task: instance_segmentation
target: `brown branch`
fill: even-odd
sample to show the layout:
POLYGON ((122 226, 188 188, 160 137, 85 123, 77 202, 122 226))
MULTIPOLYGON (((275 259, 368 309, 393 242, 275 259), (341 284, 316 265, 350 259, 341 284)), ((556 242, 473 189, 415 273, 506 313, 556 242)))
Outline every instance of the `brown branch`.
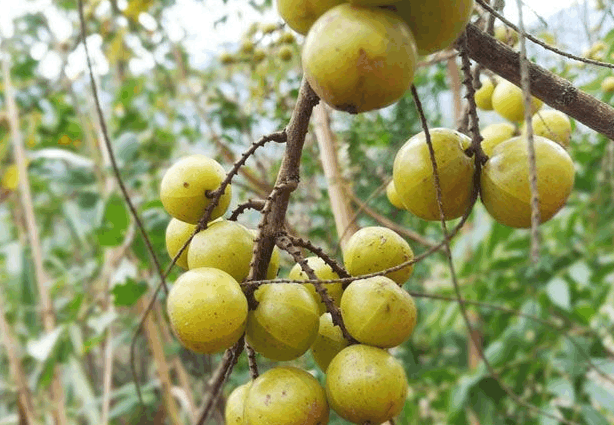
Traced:
MULTIPOLYGON (((28 177, 24 145, 19 126, 19 116, 10 74, 9 54, 5 51, 3 55, 2 64, 9 125, 12 138, 14 161, 18 169, 20 198, 25 217, 29 245, 32 253, 36 281, 40 299, 43 328, 48 333, 53 331, 55 327, 55 315, 50 295, 48 291, 48 278, 43 267, 43 256, 38 227, 36 221, 31 191, 28 177)), ((64 425, 68 423, 65 408, 64 390, 61 381, 61 370, 59 364, 55 364, 50 393, 53 401, 53 415, 57 425, 64 425)))
POLYGON ((285 235, 289 238, 293 245, 300 247, 305 248, 322 259, 326 264, 330 266, 333 271, 340 277, 350 277, 350 274, 335 260, 327 254, 325 253, 323 249, 315 245, 308 240, 307 240, 287 234, 285 235))
MULTIPOLYGON (((528 62, 531 94, 555 109, 559 110, 610 139, 614 139, 614 108, 604 103, 575 87, 568 81, 533 63, 528 62)), ((467 53, 472 59, 509 81, 518 86, 520 85, 520 65, 519 54, 502 43, 480 30, 472 24, 468 24, 464 36, 457 41, 458 46, 466 38, 467 53)))
POLYGON ((252 380, 256 379, 259 375, 258 367, 256 359, 256 353, 254 349, 253 349, 246 340, 245 345, 245 350, 247 354, 248 359, 248 363, 250 372, 250 376, 252 380))
POLYGON ((261 211, 264 207, 265 201, 258 199, 252 200, 254 199, 247 199, 249 200, 237 206, 232 212, 228 220, 232 221, 236 221, 240 215, 244 212, 249 209, 253 209, 259 211, 261 211))

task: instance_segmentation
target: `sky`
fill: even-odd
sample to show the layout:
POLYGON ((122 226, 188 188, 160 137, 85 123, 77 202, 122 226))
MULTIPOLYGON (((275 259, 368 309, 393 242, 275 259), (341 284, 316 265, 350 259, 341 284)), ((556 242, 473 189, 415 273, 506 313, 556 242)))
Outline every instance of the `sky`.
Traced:
MULTIPOLYGON (((226 4, 221 0, 176 0, 176 4, 166 10, 164 22, 158 23, 149 15, 141 13, 140 24, 151 30, 162 24, 173 41, 182 39, 189 53, 192 64, 197 67, 204 66, 221 51, 240 42, 242 35, 252 22, 277 22, 281 20, 274 9, 262 15, 250 7, 245 7, 245 0, 229 0, 226 4), (229 16, 228 20, 214 28, 214 23, 227 12, 229 16)), ((30 0, 24 1, 0 0, 0 37, 10 37, 13 32, 13 18, 28 12, 43 11, 50 22, 55 37, 61 42, 71 36, 70 23, 52 6, 52 0, 30 0)), ((546 17, 572 5, 577 4, 577 0, 542 0, 535 2, 523 1, 530 5, 523 8, 523 17, 526 25, 536 22, 539 16, 546 17)), ((32 47, 31 55, 36 59, 41 61, 40 70, 43 75, 51 79, 59 73, 60 59, 55 52, 47 51, 45 42, 32 47)), ((102 39, 97 35, 93 35, 88 38, 88 45, 92 53, 98 74, 106 74, 109 69, 101 50, 102 39)), ((82 44, 69 59, 67 74, 75 77, 83 72, 85 63, 82 44)), ((138 73, 145 72, 152 67, 154 58, 147 52, 143 50, 140 59, 133 60, 130 65, 133 72, 138 73)), ((507 0, 503 14, 514 23, 518 22, 517 0, 507 0)), ((95 11, 98 16, 104 16, 110 7, 109 0, 102 0, 95 11)), ((121 10, 127 6, 127 0, 117 0, 121 10)), ((133 50, 139 50, 135 43, 133 50)))

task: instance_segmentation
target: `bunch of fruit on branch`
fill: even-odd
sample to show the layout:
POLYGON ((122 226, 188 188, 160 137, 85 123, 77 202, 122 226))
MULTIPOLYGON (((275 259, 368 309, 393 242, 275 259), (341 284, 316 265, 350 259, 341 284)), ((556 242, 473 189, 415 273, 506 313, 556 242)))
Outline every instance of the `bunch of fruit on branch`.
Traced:
POLYGON ((230 202, 231 187, 226 185, 218 199, 214 195, 227 175, 219 163, 203 154, 182 158, 168 169, 161 182, 161 198, 164 208, 172 217, 166 232, 167 251, 173 259, 186 244, 186 248, 177 258, 177 264, 187 270, 174 282, 167 299, 167 311, 174 334, 186 348, 199 353, 216 353, 232 347, 243 338, 260 355, 274 361, 292 361, 311 349, 314 359, 326 376, 325 388, 309 373, 294 367, 275 367, 234 392, 228 400, 226 419, 228 424, 323 424, 328 422, 329 406, 345 419, 357 423, 382 423, 398 415, 402 409, 407 395, 408 383, 403 367, 386 349, 400 345, 409 338, 416 324, 417 310, 413 299, 401 286, 412 275, 414 254, 408 243, 394 231, 384 227, 366 227, 355 233, 348 241, 343 252, 343 268, 330 258, 314 256, 299 259, 287 276, 288 283, 270 281, 278 275, 280 250, 276 247, 267 269, 267 280, 253 292, 253 306, 247 299, 251 282, 247 282, 256 232, 235 221, 222 218, 230 202), (208 207, 212 213, 205 228, 196 232, 208 207), (341 280, 339 274, 363 278, 341 280))

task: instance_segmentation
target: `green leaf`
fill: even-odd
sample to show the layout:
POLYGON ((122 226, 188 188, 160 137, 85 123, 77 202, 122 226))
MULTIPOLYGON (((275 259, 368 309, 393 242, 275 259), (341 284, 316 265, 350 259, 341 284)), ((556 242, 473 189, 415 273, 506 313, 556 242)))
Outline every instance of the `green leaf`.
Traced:
POLYGON ((589 381, 585 383, 584 388, 585 393, 590 397, 592 401, 598 403, 602 408, 606 409, 612 413, 614 413, 614 393, 610 390, 603 387, 593 381, 589 381))
POLYGON ((115 193, 108 200, 105 206, 101 225, 96 231, 98 241, 101 246, 115 246, 120 245, 122 241, 130 220, 127 208, 124 199, 115 193))
POLYGON ((556 277, 548 282, 546 289, 548 296, 553 303, 561 308, 566 310, 570 310, 571 306, 569 289, 567 281, 559 277, 556 277))
POLYGON ((144 281, 137 282, 130 278, 128 278, 124 284, 116 284, 111 291, 114 297, 114 305, 119 306, 133 306, 143 294, 147 292, 148 286, 144 281))
POLYGON ((607 420, 601 413, 596 410, 591 406, 584 404, 581 408, 582 415, 586 421, 587 425, 610 425, 607 420))
POLYGON ((575 403, 575 391, 572 383, 567 380, 562 378, 558 378, 553 380, 549 382, 547 387, 549 392, 558 397, 563 398, 575 403))

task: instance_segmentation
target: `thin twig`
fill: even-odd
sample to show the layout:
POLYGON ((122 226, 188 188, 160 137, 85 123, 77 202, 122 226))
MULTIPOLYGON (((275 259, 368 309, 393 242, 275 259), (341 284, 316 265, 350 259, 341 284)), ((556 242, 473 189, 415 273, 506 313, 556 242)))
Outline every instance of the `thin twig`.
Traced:
POLYGON ((351 275, 335 260, 331 257, 325 253, 323 249, 313 244, 311 241, 303 239, 301 238, 287 234, 285 235, 289 238, 293 245, 300 247, 305 248, 322 259, 338 276, 343 277, 350 277, 351 275))
POLYGON ((253 209, 259 211, 261 211, 264 207, 265 201, 260 199, 249 199, 249 200, 237 206, 232 212, 228 220, 232 221, 236 221, 240 215, 249 209, 253 209))
POLYGON ((251 347, 247 341, 245 341, 245 350, 247 354, 249 368, 250 372, 250 376, 252 380, 256 379, 259 375, 258 367, 256 359, 256 354, 255 350, 251 347))

